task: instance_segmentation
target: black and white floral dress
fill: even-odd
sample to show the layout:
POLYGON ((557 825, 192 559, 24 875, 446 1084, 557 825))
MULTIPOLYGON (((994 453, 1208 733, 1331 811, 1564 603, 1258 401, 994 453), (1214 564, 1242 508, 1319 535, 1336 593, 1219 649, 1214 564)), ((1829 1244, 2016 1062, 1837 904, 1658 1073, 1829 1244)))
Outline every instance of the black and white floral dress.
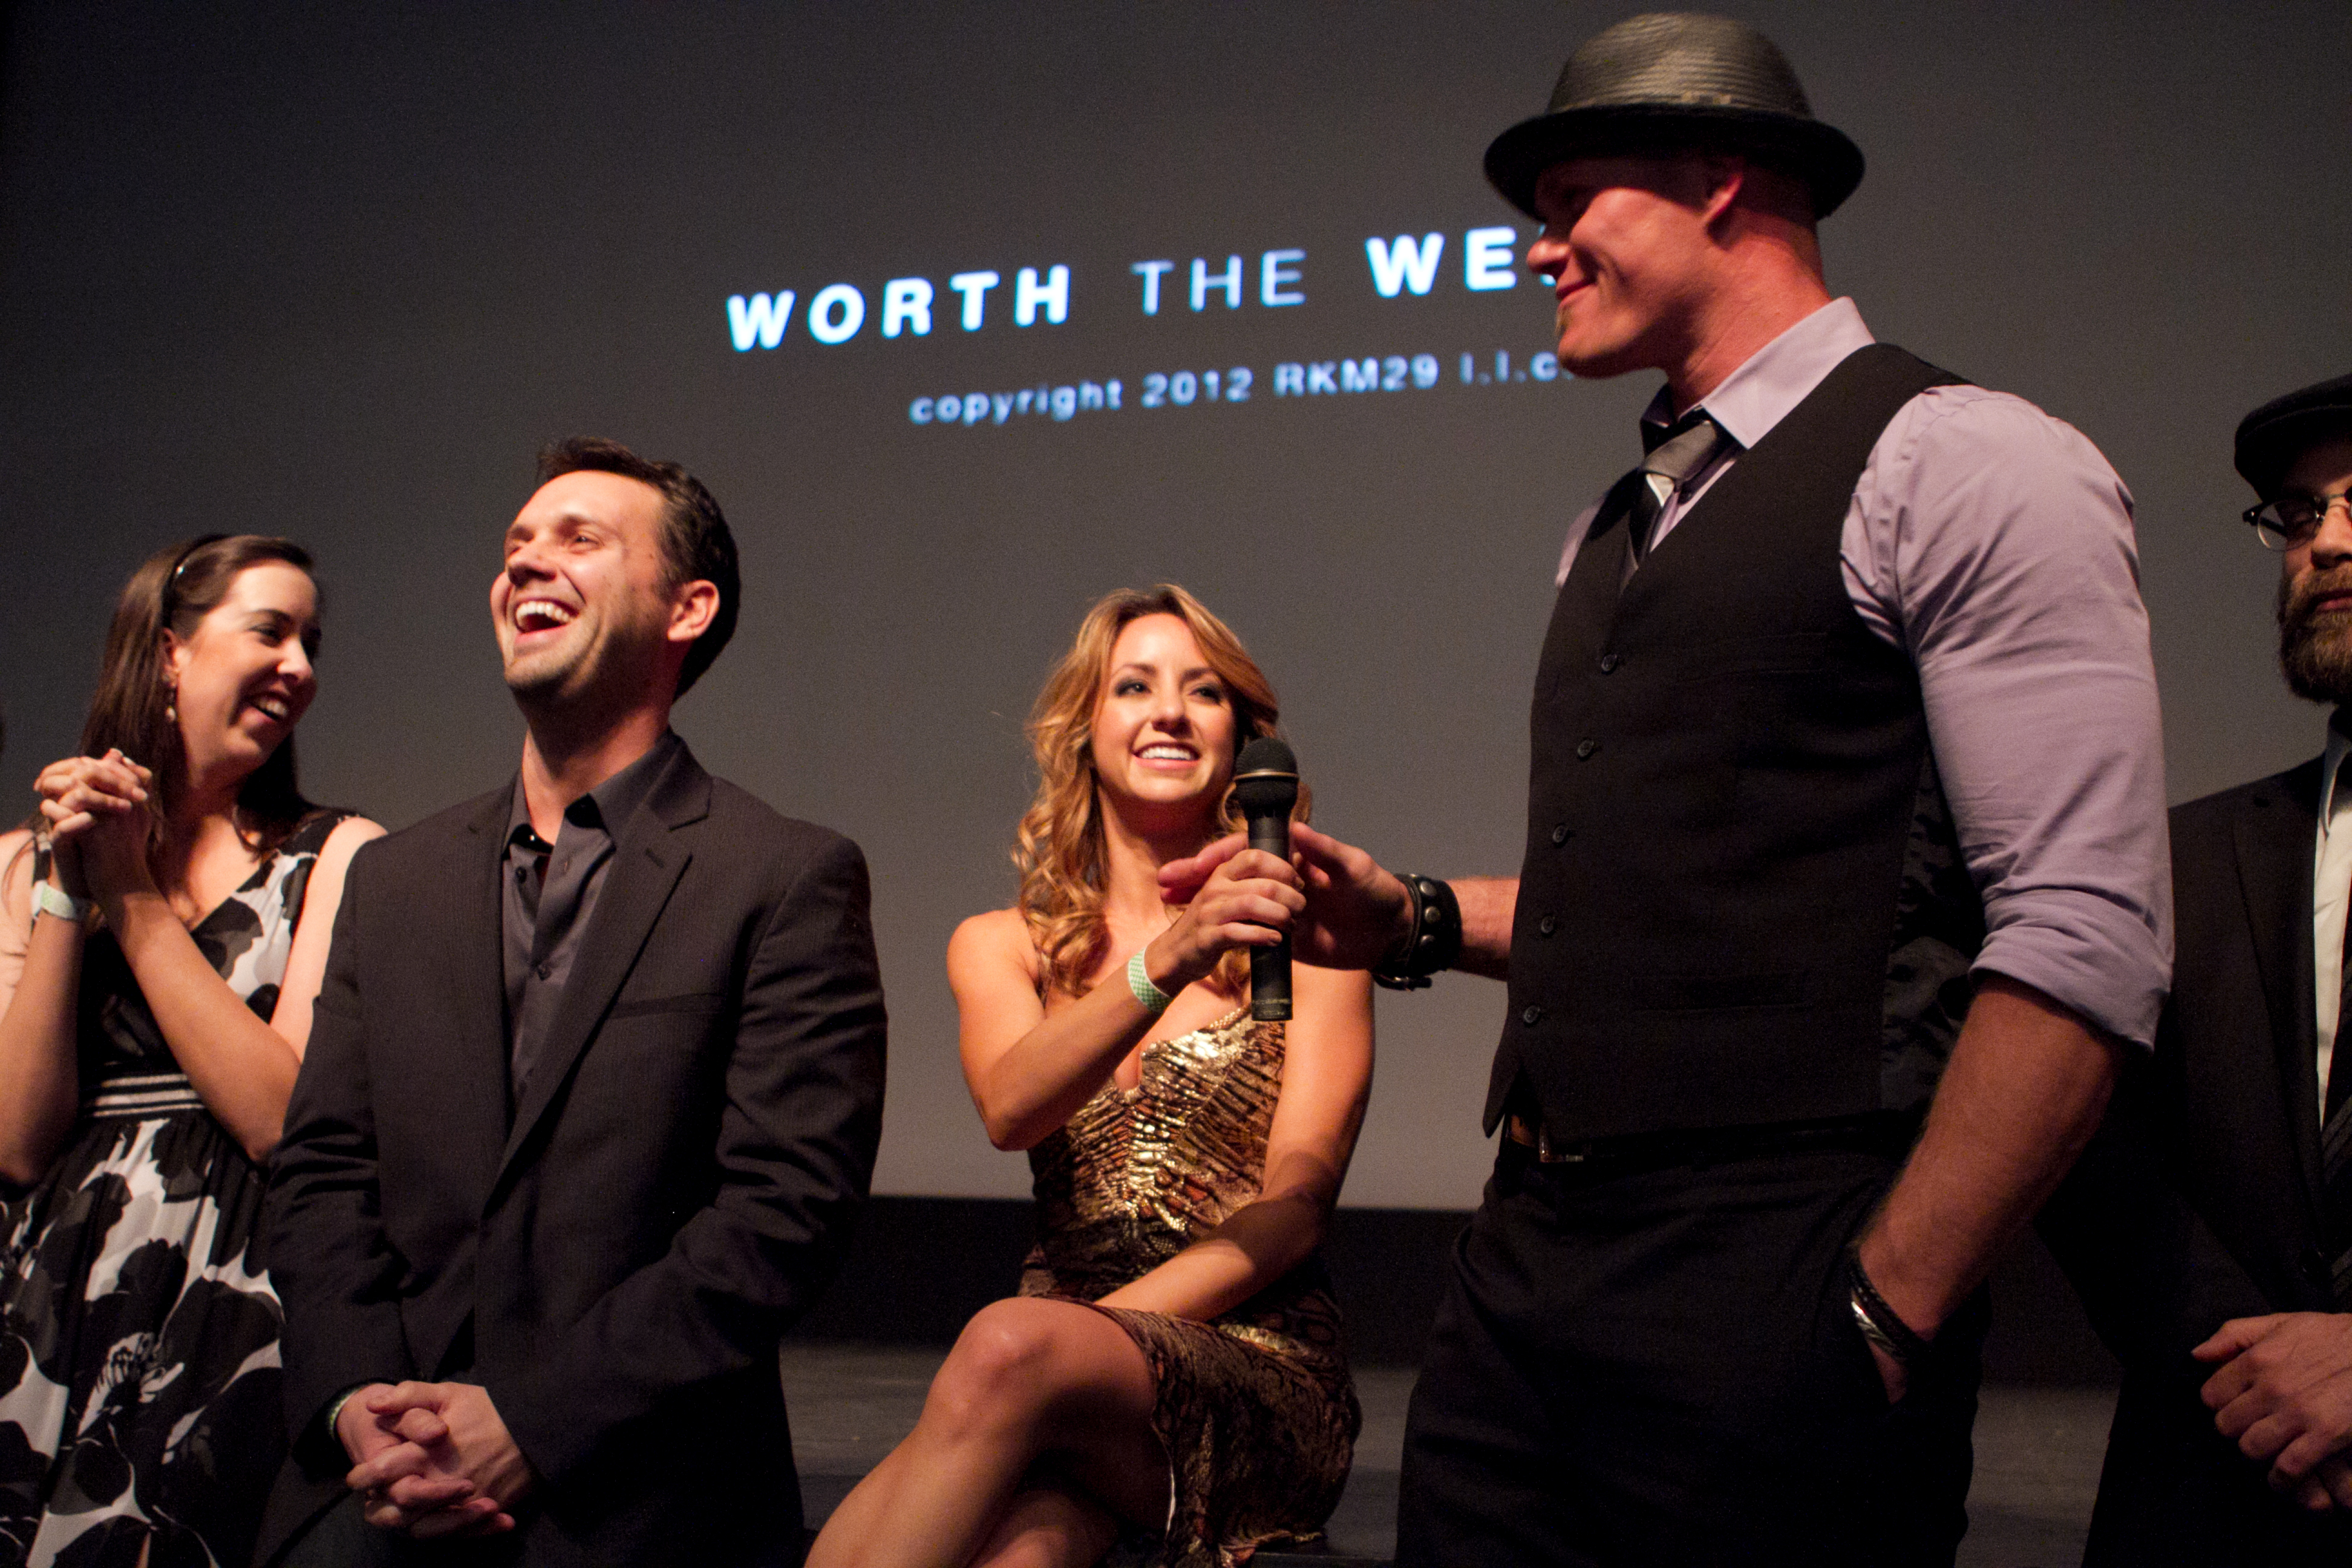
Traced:
MULTIPOLYGON (((131 1568, 145 1544, 150 1568, 247 1563, 265 1499, 285 1453, 279 1364, 280 1307, 255 1252, 264 1192, 264 1173, 205 1108, 167 1047, 115 942, 100 931, 85 943, 78 1011, 78 1063, 83 1101, 68 1143, 47 1175, 8 1210, 0 1289, 0 1563, 61 1568, 131 1568)), ((191 930, 199 949, 258 1017, 272 1016, 313 866, 341 814, 315 813, 239 888, 191 930)))

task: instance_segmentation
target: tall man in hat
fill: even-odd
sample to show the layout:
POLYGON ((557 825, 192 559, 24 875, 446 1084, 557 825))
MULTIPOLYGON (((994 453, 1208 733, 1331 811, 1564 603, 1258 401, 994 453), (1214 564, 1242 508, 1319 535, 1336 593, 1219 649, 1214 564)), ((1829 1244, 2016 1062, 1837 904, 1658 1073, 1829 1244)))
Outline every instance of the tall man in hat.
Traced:
MULTIPOLYGON (((1486 1196, 1461 1243, 1408 1423, 1398 1562, 1425 1568, 1599 1563, 1950 1563, 1963 1528, 1985 1273, 2096 1126, 2119 1058, 2150 1039, 2168 980, 2170 941, 2158 710, 2126 488, 2084 437, 2021 400, 1965 384, 1872 338, 1856 307, 1825 289, 1814 226, 1857 186, 1861 153, 1818 120, 1771 42, 1723 18, 1649 15, 1608 28, 1570 57, 1547 114, 1506 131, 1486 155, 1489 180, 1544 226, 1528 265, 1555 287, 1560 361, 1578 376, 1664 373, 1641 432, 1649 458, 1570 526, 1536 684, 1528 846, 1517 879, 1399 878, 1365 853, 1304 828, 1299 952, 1413 985, 1448 966, 1507 980, 1509 1004, 1486 1114, 1504 1133, 1486 1196)), ((1222 845, 1169 878, 1175 895, 1229 848, 1222 845)))
POLYGON ((2244 517, 2280 560, 2280 660, 2292 690, 2334 708, 2321 754, 2291 770, 2179 806, 2171 815, 2171 856, 2179 917, 2179 963, 2153 1058, 2127 1068, 2105 1125, 2046 1212, 2042 1226, 2126 1371, 2085 1561, 2095 1564, 2340 1564, 2352 1560, 2352 1065, 2332 1059, 2345 1038, 2346 943, 2352 870, 2352 375, 2274 399, 2247 416, 2236 433, 2235 465, 2259 498, 2244 517))

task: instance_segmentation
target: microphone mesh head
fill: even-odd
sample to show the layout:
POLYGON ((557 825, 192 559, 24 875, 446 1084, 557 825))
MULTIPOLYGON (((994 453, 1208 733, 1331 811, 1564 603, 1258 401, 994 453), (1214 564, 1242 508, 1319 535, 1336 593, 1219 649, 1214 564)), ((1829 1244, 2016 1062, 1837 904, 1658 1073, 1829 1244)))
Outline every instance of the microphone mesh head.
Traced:
POLYGON ((1234 795, 1244 816, 1253 820, 1270 816, 1286 818, 1296 804, 1298 793, 1296 756, 1289 746, 1278 739, 1265 736, 1244 746, 1235 762, 1234 795))
POLYGON ((1297 770, 1297 759, 1290 746, 1278 738, 1269 736, 1255 739, 1244 747, 1236 758, 1235 768, 1236 777, 1256 772, 1265 772, 1296 773, 1297 770))

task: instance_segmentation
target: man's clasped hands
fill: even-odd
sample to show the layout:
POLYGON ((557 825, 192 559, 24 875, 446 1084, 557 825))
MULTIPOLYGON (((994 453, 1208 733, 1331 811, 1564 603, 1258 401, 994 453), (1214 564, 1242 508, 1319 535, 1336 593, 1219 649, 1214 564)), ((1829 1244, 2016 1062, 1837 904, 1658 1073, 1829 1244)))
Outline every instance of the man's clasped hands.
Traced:
POLYGON ((2216 1426, 2250 1458, 2271 1464, 2270 1482, 2278 1490, 2294 1492, 2306 1509, 2352 1508, 2352 1314, 2304 1311, 2231 1320, 2191 1352, 2199 1361, 2220 1364, 2200 1390, 2203 1402, 2216 1413, 2216 1426))
POLYGON ((363 1386, 345 1401, 335 1418, 335 1435, 354 1461, 345 1484, 364 1498, 363 1515, 369 1524, 422 1539, 496 1534, 514 1528, 513 1508, 534 1488, 536 1476, 502 1421, 486 1388, 469 1384, 407 1382, 363 1386))

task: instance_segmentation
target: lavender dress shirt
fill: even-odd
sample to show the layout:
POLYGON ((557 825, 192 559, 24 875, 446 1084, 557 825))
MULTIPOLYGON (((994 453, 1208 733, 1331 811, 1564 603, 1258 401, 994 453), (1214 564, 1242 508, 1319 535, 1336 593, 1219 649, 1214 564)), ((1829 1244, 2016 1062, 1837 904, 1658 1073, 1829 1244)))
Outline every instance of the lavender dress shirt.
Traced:
MULTIPOLYGON (((1973 972, 1998 973, 2037 989, 2116 1036, 2148 1046, 2171 979, 2172 924, 2159 712, 2126 488, 2084 436, 2018 397, 1964 384, 1929 389, 1901 408, 1873 447, 1845 518, 1841 547, 1845 587, 1862 620, 1917 666, 1933 752, 1967 861, 1983 901, 1988 934, 1973 972)), ((1736 442, 1667 505, 1652 537, 1662 542, 1701 495, 1853 352, 1874 341, 1853 302, 1841 298, 1785 331, 1701 401, 1736 442)), ((1599 508, 1596 500, 1570 526, 1556 579, 1563 584, 1599 508)), ((1662 425, 1675 414, 1663 388, 1643 418, 1662 425)))

